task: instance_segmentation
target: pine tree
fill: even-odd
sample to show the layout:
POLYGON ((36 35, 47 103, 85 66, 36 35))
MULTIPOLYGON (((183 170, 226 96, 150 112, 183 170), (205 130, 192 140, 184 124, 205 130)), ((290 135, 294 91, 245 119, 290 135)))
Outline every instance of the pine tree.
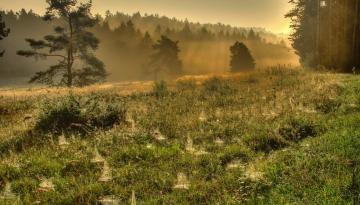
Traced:
POLYGON ((164 33, 164 36, 171 37, 173 37, 174 31, 169 28, 167 28, 164 33))
POLYGON ((145 32, 144 36, 141 41, 141 46, 143 49, 147 49, 151 48, 152 44, 153 46, 153 41, 149 33, 150 32, 145 32))
POLYGON ((162 27, 159 25, 157 25, 154 32, 154 36, 157 37, 161 36, 163 31, 162 32, 162 27))
POLYGON ((155 80, 158 80, 160 73, 162 73, 166 76, 168 76, 173 77, 181 74, 182 72, 182 63, 179 58, 179 54, 180 50, 178 45, 179 41, 173 41, 167 37, 165 36, 161 36, 161 39, 157 41, 157 42, 153 47, 154 52, 150 57, 150 61, 149 66, 148 68, 150 73, 154 74, 155 78, 155 80))
POLYGON ((55 19, 64 21, 64 27, 58 26, 54 28, 55 34, 45 36, 43 40, 26 39, 32 49, 23 51, 18 51, 17 54, 25 57, 44 58, 54 58, 58 59, 58 64, 52 65, 49 69, 37 73, 30 81, 30 83, 35 82, 50 85, 65 85, 69 87, 76 86, 84 86, 102 81, 106 78, 106 73, 104 64, 92 53, 98 48, 99 41, 88 29, 93 27, 97 24, 97 19, 93 18, 90 11, 92 6, 92 2, 82 3, 78 3, 77 0, 47 0, 48 7, 43 18, 46 21, 52 21, 55 19))
POLYGON ((201 29, 199 34, 200 40, 210 40, 212 38, 212 34, 211 31, 209 31, 204 25, 201 29))
POLYGON ((193 34, 192 33, 189 22, 186 20, 183 28, 180 32, 180 37, 183 39, 189 40, 191 39, 193 34))
POLYGON ((231 55, 231 60, 230 64, 231 68, 230 68, 232 72, 237 72, 253 70, 255 67, 255 61, 246 45, 240 42, 236 42, 233 46, 230 47, 231 55))
MULTIPOLYGON (((6 37, 7 37, 10 31, 10 29, 8 28, 6 28, 6 24, 5 23, 2 19, 1 13, 0 15, 0 40, 2 40, 6 37)), ((4 50, 2 51, 0 51, 0 57, 4 57, 3 56, 5 52, 4 50)))
POLYGON ((125 32, 125 36, 129 38, 133 37, 134 36, 136 32, 135 27, 132 21, 130 20, 126 23, 125 32))
POLYGON ((250 29, 249 34, 248 32, 247 40, 252 41, 261 41, 261 38, 258 33, 255 33, 253 29, 250 29))

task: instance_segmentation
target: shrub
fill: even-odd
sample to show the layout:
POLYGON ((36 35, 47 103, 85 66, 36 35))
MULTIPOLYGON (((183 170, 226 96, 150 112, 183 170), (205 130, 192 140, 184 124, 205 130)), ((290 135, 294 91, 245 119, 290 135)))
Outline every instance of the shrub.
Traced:
POLYGON ((286 139, 286 140, 293 141, 297 142, 305 138, 310 137, 314 137, 318 134, 316 128, 313 124, 313 123, 307 120, 299 118, 291 118, 287 120, 286 120, 284 124, 280 127, 278 131, 280 135, 286 139))
POLYGON ((153 86, 153 92, 152 90, 153 95, 157 97, 158 98, 160 98, 166 96, 168 93, 167 85, 165 81, 161 80, 163 81, 155 82, 153 86))
POLYGON ((114 124, 122 122, 125 120, 126 112, 125 104, 115 95, 111 95, 91 94, 87 96, 76 96, 70 93, 69 95, 51 100, 42 104, 38 118, 36 123, 35 130, 48 133, 49 132, 59 133, 76 131, 82 134, 89 132, 97 128, 111 128, 114 124))
POLYGON ((206 92, 213 93, 218 93, 222 95, 224 95, 233 94, 236 90, 235 88, 231 87, 229 82, 225 80, 223 80, 215 77, 205 81, 203 85, 206 92))

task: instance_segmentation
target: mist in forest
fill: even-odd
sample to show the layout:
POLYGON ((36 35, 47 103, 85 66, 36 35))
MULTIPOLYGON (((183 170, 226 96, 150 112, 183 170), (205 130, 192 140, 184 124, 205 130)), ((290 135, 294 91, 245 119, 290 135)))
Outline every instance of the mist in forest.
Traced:
MULTIPOLYGON (((146 71, 153 51, 153 46, 163 35, 178 43, 179 49, 179 57, 182 62, 182 75, 193 75, 228 72, 230 64, 230 47, 237 41, 245 42, 256 61, 256 68, 260 69, 276 65, 285 65, 298 66, 298 58, 290 47, 286 37, 276 35, 262 28, 247 28, 235 27, 223 24, 202 24, 156 15, 143 15, 136 13, 129 15, 118 12, 114 13, 107 12, 105 16, 97 15, 98 23, 91 30, 100 41, 96 55, 104 63, 108 73, 107 82, 114 82, 148 80, 155 80, 146 71)), ((0 60, 1 65, 0 72, 0 86, 15 85, 26 85, 31 76, 38 72, 47 68, 56 62, 52 59, 31 59, 18 56, 16 51, 29 48, 25 38, 42 39, 45 35, 53 33, 53 28, 62 22, 57 18, 50 23, 44 22, 40 15, 24 9, 20 11, 1 11, 3 19, 11 31, 11 35, 1 41, 1 48, 5 49, 6 53, 0 60)))

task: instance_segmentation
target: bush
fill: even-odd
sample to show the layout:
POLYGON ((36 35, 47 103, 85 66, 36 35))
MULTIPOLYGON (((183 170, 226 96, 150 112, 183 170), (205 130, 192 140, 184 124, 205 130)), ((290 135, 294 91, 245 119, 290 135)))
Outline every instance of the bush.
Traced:
POLYGON ((160 98, 166 96, 168 93, 167 85, 165 81, 158 81, 160 82, 155 82, 153 86, 153 91, 152 91, 154 96, 157 96, 155 97, 160 98))
POLYGON ((315 126, 310 121, 303 119, 299 118, 299 119, 294 118, 290 118, 280 127, 278 131, 281 136, 287 140, 297 142, 305 138, 310 137, 314 137, 317 135, 317 131, 315 126))
POLYGON ((218 93, 222 95, 226 95, 233 94, 236 90, 235 88, 231 87, 229 82, 225 80, 223 80, 215 77, 205 81, 203 85, 206 92, 213 93, 218 93))
POLYGON ((111 95, 91 94, 87 96, 76 96, 70 93, 68 96, 57 98, 42 104, 41 110, 36 123, 35 130, 47 133, 52 132, 59 134, 59 133, 76 131, 82 134, 89 132, 97 128, 110 128, 115 124, 125 121, 126 111, 125 104, 115 95, 111 95))

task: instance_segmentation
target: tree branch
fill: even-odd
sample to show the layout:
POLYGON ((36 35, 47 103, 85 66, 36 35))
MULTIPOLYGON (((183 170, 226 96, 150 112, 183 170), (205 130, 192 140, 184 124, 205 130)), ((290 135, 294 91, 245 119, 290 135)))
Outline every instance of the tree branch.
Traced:
POLYGON ((19 50, 21 51, 17 51, 17 55, 23 56, 26 57, 34 57, 32 56, 41 57, 45 57, 43 58, 52 57, 60 57, 64 59, 65 59, 67 58, 63 55, 57 54, 51 54, 41 53, 34 51, 25 51, 19 50))

